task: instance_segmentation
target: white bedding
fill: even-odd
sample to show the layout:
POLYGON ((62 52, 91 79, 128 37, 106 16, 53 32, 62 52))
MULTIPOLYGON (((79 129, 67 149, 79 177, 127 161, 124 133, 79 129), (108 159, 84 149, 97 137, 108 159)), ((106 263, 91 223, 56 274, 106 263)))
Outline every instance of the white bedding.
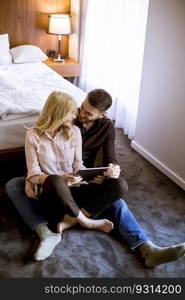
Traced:
POLYGON ((52 70, 46 65, 41 62, 39 63, 16 64, 2 65, 0 67, 0 119, 4 120, 15 119, 22 117, 29 116, 38 113, 42 110, 44 104, 48 96, 52 91, 57 90, 64 91, 72 95, 76 100, 79 106, 86 94, 80 89, 68 81, 63 78, 52 70))

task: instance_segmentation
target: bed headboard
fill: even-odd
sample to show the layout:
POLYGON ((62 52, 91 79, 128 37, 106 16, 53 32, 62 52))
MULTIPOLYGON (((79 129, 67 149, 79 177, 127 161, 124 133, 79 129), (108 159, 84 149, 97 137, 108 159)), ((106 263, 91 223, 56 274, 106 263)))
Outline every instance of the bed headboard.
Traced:
MULTIPOLYGON (((7 0, 5 1, 0 1, 0 34, 8 33, 11 47, 19 45, 30 44, 39 46, 46 54, 47 49, 57 50, 58 45, 57 40, 57 36, 48 34, 47 32, 48 18, 49 13, 70 13, 70 0, 7 0)), ((64 36, 62 42, 62 55, 68 56, 68 36, 64 36)))

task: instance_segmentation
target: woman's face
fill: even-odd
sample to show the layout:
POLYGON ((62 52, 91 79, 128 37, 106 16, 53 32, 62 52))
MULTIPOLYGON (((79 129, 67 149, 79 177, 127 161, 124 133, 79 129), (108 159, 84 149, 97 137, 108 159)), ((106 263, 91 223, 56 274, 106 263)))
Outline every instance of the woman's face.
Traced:
POLYGON ((76 108, 75 110, 73 110, 67 114, 66 118, 65 119, 65 120, 62 125, 67 127, 71 127, 73 124, 74 119, 76 119, 77 112, 76 108))

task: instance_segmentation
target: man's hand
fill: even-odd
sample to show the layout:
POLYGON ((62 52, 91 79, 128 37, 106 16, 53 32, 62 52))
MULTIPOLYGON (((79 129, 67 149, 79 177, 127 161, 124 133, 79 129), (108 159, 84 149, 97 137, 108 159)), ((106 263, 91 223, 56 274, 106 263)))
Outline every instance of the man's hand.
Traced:
POLYGON ((108 165, 110 168, 104 172, 104 176, 111 178, 119 178, 121 170, 119 165, 114 165, 111 163, 108 165))
POLYGON ((102 176, 98 175, 98 176, 94 178, 92 182, 98 184, 102 184, 105 178, 105 176, 102 176))

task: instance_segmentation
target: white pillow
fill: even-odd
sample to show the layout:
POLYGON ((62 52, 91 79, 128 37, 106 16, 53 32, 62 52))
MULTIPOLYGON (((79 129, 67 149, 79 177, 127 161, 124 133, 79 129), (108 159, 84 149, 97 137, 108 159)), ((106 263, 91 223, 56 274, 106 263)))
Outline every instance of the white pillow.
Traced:
POLYGON ((0 34, 0 64, 8 64, 12 63, 12 58, 9 51, 9 38, 8 34, 0 34))
POLYGON ((10 52, 12 55, 14 63, 25 63, 40 62, 45 60, 49 57, 38 47, 33 45, 21 45, 23 46, 18 46, 10 49, 10 52))

